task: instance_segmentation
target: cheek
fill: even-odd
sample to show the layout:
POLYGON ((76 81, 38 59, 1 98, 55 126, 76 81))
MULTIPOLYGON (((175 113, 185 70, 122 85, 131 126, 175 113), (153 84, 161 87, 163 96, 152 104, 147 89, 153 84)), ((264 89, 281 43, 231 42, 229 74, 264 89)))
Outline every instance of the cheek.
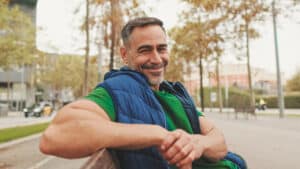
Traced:
POLYGON ((162 59, 167 65, 169 61, 169 55, 165 54, 167 55, 162 56, 162 59))
POLYGON ((143 64, 147 62, 147 61, 148 60, 143 57, 139 57, 139 56, 135 58, 131 58, 129 61, 129 67, 133 68, 133 69, 141 71, 141 68, 140 68, 143 64))

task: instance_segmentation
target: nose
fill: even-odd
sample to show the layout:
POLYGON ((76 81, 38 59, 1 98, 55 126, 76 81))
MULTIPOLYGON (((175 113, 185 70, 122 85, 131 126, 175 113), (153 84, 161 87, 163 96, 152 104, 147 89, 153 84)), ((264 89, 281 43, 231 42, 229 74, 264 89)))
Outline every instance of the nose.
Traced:
POLYGON ((162 63, 162 59, 160 54, 156 49, 155 51, 154 49, 153 54, 151 57, 151 61, 150 59, 151 63, 155 64, 159 64, 162 63))

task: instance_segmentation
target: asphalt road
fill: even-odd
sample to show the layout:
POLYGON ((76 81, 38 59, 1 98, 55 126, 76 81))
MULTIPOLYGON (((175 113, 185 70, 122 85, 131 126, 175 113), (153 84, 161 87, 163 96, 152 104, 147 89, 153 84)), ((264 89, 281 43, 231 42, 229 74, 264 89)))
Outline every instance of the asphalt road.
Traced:
POLYGON ((217 113, 206 113, 206 115, 212 119, 223 132, 230 150, 241 154, 247 161, 249 169, 271 169, 300 168, 299 163, 299 159, 300 150, 299 146, 300 140, 300 118, 289 118, 279 119, 278 117, 262 116, 257 117, 256 120, 252 115, 248 121, 240 114, 239 120, 235 120, 233 115, 228 116, 226 113, 221 114, 217 113))
POLYGON ((88 158, 73 160, 69 160, 55 157, 51 156, 47 156, 40 153, 38 147, 39 141, 39 137, 24 142, 10 147, 0 149, 0 169, 79 169, 82 165, 87 159, 88 158))
MULTIPOLYGON (((291 118, 279 119, 276 117, 263 117, 259 116, 256 120, 253 116, 248 120, 241 116, 240 115, 239 120, 235 120, 233 115, 229 116, 225 113, 222 114, 209 112, 205 114, 216 123, 219 128, 223 131, 230 149, 232 151, 241 154, 248 162, 249 169, 273 169, 294 168, 298 168, 300 150, 299 146, 300 140, 300 118, 291 118)), ((30 140, 10 147, 0 148, 0 169, 79 169, 80 167, 87 159, 69 160, 44 155, 39 152, 38 147, 39 138, 37 137, 30 140)))

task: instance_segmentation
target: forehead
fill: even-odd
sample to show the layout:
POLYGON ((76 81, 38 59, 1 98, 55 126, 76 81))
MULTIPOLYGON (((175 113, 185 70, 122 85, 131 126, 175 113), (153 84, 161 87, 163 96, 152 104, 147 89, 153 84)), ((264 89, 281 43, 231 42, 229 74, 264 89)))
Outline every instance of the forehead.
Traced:
POLYGON ((136 27, 132 32, 129 40, 130 46, 134 47, 135 46, 139 46, 145 44, 151 45, 162 44, 166 44, 166 34, 159 25, 150 25, 150 26, 140 27, 136 27))

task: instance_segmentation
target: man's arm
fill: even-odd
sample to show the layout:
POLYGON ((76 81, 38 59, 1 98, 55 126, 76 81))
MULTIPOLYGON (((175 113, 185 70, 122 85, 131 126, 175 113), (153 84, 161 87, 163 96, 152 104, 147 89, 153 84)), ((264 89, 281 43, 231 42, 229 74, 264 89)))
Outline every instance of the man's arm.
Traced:
POLYGON ((50 125, 43 134, 40 141, 40 149, 43 153, 68 158, 77 158, 90 155, 100 149, 105 148, 112 148, 135 149, 156 145, 160 145, 167 134, 167 130, 159 126, 155 125, 129 124, 123 124, 110 121, 110 120, 106 113, 103 109, 93 102, 88 100, 79 100, 67 105, 60 110, 50 125))
POLYGON ((223 158, 224 158, 227 153, 227 147, 223 133, 208 119, 204 117, 200 116, 199 119, 199 121, 201 125, 201 135, 195 135, 195 136, 200 144, 202 141, 204 145, 204 149, 203 156, 212 161, 217 161, 223 158))

